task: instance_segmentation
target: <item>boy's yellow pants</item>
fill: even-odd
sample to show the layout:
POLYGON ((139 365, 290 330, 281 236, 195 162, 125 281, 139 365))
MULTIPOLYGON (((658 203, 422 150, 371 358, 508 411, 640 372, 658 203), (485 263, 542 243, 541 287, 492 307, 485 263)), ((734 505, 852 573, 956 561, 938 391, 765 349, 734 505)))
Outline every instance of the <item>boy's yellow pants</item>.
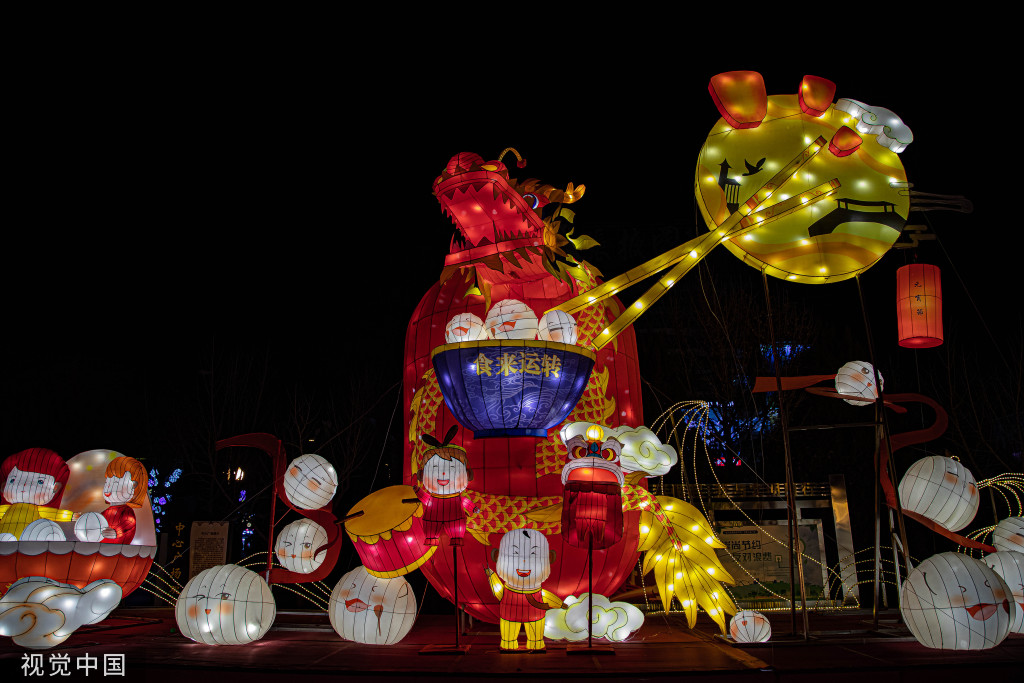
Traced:
POLYGON ((501 618, 499 625, 501 640, 501 650, 518 650, 518 638, 521 626, 525 626, 527 638, 527 649, 532 650, 545 649, 543 634, 545 621, 544 619, 526 623, 508 621, 501 618))

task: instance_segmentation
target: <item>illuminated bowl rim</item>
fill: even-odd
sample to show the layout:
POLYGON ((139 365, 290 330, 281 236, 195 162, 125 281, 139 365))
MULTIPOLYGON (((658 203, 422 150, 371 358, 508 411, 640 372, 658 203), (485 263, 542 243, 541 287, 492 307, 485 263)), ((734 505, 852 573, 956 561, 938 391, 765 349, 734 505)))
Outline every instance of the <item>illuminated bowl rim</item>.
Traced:
POLYGON ((452 350, 458 350, 476 347, 504 347, 545 348, 583 355, 596 363, 596 352, 580 345, 540 340, 519 340, 515 339, 505 340, 498 340, 488 339, 453 343, 435 347, 431 353, 431 361, 437 355, 452 350))

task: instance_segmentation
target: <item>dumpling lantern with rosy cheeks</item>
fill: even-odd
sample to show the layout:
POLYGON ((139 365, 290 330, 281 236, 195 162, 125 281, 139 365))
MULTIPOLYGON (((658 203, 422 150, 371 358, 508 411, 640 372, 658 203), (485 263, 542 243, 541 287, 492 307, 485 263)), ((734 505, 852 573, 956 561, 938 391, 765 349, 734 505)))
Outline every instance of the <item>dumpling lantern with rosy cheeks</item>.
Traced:
POLYGON ((327 531, 317 523, 307 519, 300 519, 285 526, 278 534, 275 545, 275 555, 282 566, 287 570, 303 574, 311 573, 321 566, 326 556, 326 550, 316 551, 327 544, 327 531))
POLYGON ((516 529, 506 533, 502 538, 498 548, 492 551, 492 558, 496 564, 496 570, 486 569, 492 591, 499 602, 499 627, 502 650, 517 650, 520 630, 525 626, 527 641, 527 650, 545 650, 544 635, 545 619, 548 609, 560 608, 564 605, 560 598, 542 588, 542 584, 550 575, 554 552, 549 549, 548 541, 544 534, 535 530, 516 529))
POLYGON ((758 612, 750 610, 741 610, 734 615, 729 624, 729 633, 734 641, 744 643, 767 642, 771 637, 772 632, 770 623, 764 615, 758 612))
POLYGON ((578 329, 575 319, 569 314, 559 309, 554 309, 544 314, 539 321, 538 336, 541 340, 572 344, 576 344, 578 337, 578 329))
POLYGON ((1014 633, 1024 633, 1024 554, 1013 551, 999 551, 986 555, 983 559, 984 563, 994 570, 1004 581, 1011 592, 1011 600, 1014 604, 1015 610, 1014 619, 1009 630, 1014 633))
POLYGON ((484 325, 488 337, 497 340, 510 340, 514 339, 529 340, 536 340, 538 329, 538 319, 532 309, 524 303, 515 299, 506 299, 496 303, 488 313, 484 325))
POLYGON ((338 476, 332 465, 324 458, 315 454, 304 454, 292 461, 286 470, 283 483, 286 495, 296 508, 311 510, 323 508, 331 501, 337 488, 338 476))
POLYGON ((900 610, 907 627, 919 642, 926 647, 949 650, 977 650, 995 647, 1006 637, 1014 620, 1015 610, 1010 589, 998 574, 983 562, 956 552, 945 552, 926 559, 911 571, 901 588, 900 610))
POLYGON ((904 510, 914 512, 934 521, 950 531, 959 531, 972 522, 979 508, 980 498, 974 475, 959 461, 943 456, 930 456, 913 463, 899 483, 899 498, 904 510))
POLYGON ((1007 551, 1024 552, 1024 517, 1009 517, 999 521, 993 530, 991 544, 999 551, 1007 551))
POLYGON ((445 332, 445 339, 447 343, 454 343, 486 339, 487 335, 484 326, 484 322, 477 316, 471 313, 465 312, 457 315, 446 325, 445 332))
POLYGON ((403 577, 381 578, 369 574, 364 567, 360 566, 343 576, 335 587, 330 598, 329 616, 332 627, 343 638, 364 644, 379 645, 392 645, 402 640, 411 630, 417 615, 417 605, 411 586, 403 577))
POLYGON ((878 387, 876 388, 874 382, 874 369, 871 364, 863 361, 852 361, 843 365, 837 372, 835 380, 835 386, 836 392, 845 396, 853 396, 862 397, 867 400, 855 400, 844 398, 845 402, 854 405, 869 405, 874 402, 878 395, 878 391, 884 388, 884 379, 879 371, 878 376, 878 387))
POLYGON ((276 615, 276 606, 270 587, 258 574, 240 566, 228 564, 212 567, 200 572, 188 582, 178 598, 175 608, 176 622, 183 635, 199 643, 210 645, 237 645, 251 643, 263 637, 271 626, 276 615))

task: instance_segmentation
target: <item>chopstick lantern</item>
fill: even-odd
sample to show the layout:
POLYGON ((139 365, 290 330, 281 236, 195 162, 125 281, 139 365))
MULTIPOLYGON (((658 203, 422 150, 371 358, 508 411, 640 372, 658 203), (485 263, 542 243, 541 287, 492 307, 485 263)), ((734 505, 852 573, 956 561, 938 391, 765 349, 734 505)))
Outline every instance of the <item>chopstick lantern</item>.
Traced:
POLYGON ((562 470, 563 500, 561 527, 565 542, 576 547, 587 548, 592 541, 594 549, 603 549, 612 546, 622 538, 623 530, 622 495, 621 488, 625 478, 618 462, 623 444, 613 437, 605 440, 603 428, 595 424, 587 429, 585 437, 577 435, 566 441, 570 459, 562 470))
POLYGON ((941 272, 937 266, 925 264, 910 264, 897 269, 897 313, 899 345, 906 348, 932 348, 943 344, 941 272))

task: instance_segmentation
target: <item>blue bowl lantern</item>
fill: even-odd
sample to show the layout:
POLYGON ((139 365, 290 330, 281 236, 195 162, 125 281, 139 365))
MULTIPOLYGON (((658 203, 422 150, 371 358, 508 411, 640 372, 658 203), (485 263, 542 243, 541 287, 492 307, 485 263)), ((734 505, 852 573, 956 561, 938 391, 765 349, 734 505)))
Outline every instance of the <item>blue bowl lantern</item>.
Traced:
POLYGON ((448 344, 433 349, 432 361, 442 394, 449 409, 461 425, 474 431, 474 438, 531 436, 546 437, 549 429, 558 425, 568 416, 584 392, 596 359, 595 352, 580 346, 537 340, 485 340, 448 344))

